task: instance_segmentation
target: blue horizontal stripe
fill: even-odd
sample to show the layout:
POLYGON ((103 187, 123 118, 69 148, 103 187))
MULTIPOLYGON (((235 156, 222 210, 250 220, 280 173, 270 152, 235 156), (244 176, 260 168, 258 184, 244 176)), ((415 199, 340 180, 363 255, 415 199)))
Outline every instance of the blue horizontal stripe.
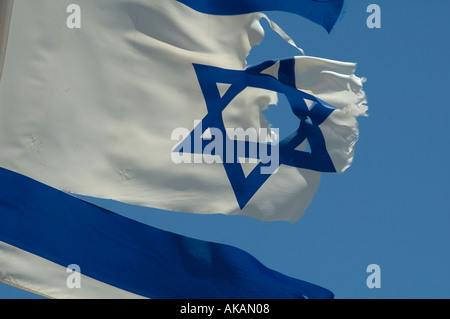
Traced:
POLYGON ((313 22, 323 26, 329 33, 338 19, 342 9, 344 0, 177 0, 180 2, 200 12, 209 14, 220 15, 229 15, 244 14, 253 12, 270 11, 282 11, 297 14, 306 18, 313 22))
POLYGON ((304 281, 286 276, 267 268, 249 254, 234 247, 190 238, 158 229, 135 221, 86 202, 13 172, 0 168, 0 240, 6 243, 44 258, 65 267, 71 264, 78 264, 83 274, 103 282, 136 294, 151 298, 194 298, 212 299, 225 298, 229 299, 240 298, 332 298, 333 294, 328 290, 304 281))

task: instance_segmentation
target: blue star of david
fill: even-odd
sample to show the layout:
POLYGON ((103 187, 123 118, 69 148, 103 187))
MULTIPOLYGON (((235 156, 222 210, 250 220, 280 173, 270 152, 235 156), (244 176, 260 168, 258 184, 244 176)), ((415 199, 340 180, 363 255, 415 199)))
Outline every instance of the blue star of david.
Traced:
MULTIPOLYGON (((327 151, 323 134, 319 127, 336 108, 315 97, 299 90, 295 86, 294 59, 280 60, 280 66, 278 80, 270 75, 260 73, 275 63, 271 61, 243 70, 231 70, 199 64, 193 64, 203 94, 205 99, 208 113, 186 138, 172 151, 181 153, 202 154, 205 146, 212 141, 201 138, 203 134, 209 127, 219 129, 223 134, 223 146, 230 142, 235 144, 244 143, 247 157, 260 158, 260 154, 249 154, 248 150, 253 146, 251 141, 231 141, 226 133, 222 113, 232 100, 247 87, 261 88, 284 94, 287 98, 294 113, 300 120, 300 125, 296 132, 285 138, 275 145, 271 144, 272 151, 279 151, 279 165, 285 165, 322 172, 337 172, 327 151), (226 93, 222 97, 216 83, 231 84, 226 93), (307 139, 312 151, 308 152, 295 149, 307 139), (305 99, 315 103, 312 107, 308 109, 305 99), (193 145, 203 145, 196 149, 193 145)), ((261 173, 261 168, 271 163, 260 162, 246 177, 235 151, 233 160, 223 160, 227 157, 225 147, 222 156, 222 162, 239 206, 242 210, 250 200, 272 174, 261 173)), ((277 169, 273 169, 274 174, 277 169)), ((256 143, 258 147, 260 143, 256 143)))

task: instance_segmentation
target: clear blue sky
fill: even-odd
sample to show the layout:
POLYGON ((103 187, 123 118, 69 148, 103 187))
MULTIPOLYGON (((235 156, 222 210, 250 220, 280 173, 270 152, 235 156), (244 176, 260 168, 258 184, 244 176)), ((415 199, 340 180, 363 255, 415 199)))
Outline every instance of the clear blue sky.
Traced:
MULTIPOLYGON (((271 13, 270 17, 282 27, 308 55, 358 63, 357 75, 366 77, 365 90, 368 97, 369 117, 360 119, 360 136, 353 165, 342 175, 324 174, 318 192, 303 218, 294 224, 284 222, 266 223, 242 217, 171 214, 104 201, 95 201, 108 208, 160 228, 201 239, 229 244, 248 251, 269 267, 285 274, 318 284, 334 292, 336 298, 450 298, 450 249, 449 168, 450 158, 448 121, 450 114, 446 95, 449 91, 450 51, 448 17, 450 2, 443 0, 377 0, 348 0, 345 12, 330 35, 309 21, 289 14, 271 13), (366 8, 373 2, 381 7, 381 29, 368 29, 366 8), (381 268, 381 289, 369 289, 366 285, 368 264, 378 264, 381 268)), ((269 33, 267 39, 254 53, 254 60, 292 55, 296 51, 269 33)), ((0 298, 34 298, 38 296, 0 284, 0 298)))

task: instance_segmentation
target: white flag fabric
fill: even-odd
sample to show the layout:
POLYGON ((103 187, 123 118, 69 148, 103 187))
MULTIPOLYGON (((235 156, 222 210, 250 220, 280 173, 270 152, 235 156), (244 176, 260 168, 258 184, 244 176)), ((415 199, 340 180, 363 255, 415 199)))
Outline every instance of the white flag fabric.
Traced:
MULTIPOLYGON (((68 28, 67 2, 47 0, 34 1, 16 0, 13 6, 7 46, 4 40, 2 50, 6 49, 0 86, 0 166, 64 191, 172 211, 206 214, 216 213, 247 216, 262 220, 298 220, 310 203, 318 187, 321 171, 342 172, 351 164, 358 133, 356 117, 364 114, 366 110, 362 81, 354 75, 355 64, 302 56, 248 68, 245 61, 251 49, 263 40, 264 32, 259 20, 267 18, 259 12, 234 15, 211 15, 197 11, 176 0, 114 0, 76 1, 81 10, 81 28, 68 28), (301 122, 301 129, 288 140, 277 142, 274 133, 263 136, 270 141, 262 145, 275 145, 272 151, 280 151, 280 158, 270 157, 271 164, 279 164, 271 173, 261 174, 259 165, 245 172, 246 164, 225 162, 224 153, 217 150, 199 158, 195 143, 207 144, 207 132, 225 128, 268 129, 269 125, 260 113, 271 104, 276 103, 278 94, 286 94, 301 122), (312 155, 301 152, 301 144, 307 140, 311 144, 312 155), (174 155, 189 155, 192 161, 174 162, 174 155), (207 159, 215 155, 221 159, 210 163, 207 159), (175 134, 178 130, 189 133, 181 137, 175 134), (298 97, 306 106, 295 104, 298 97)), ((288 41, 292 42, 273 22, 272 27, 288 41)), ((263 159, 257 154, 256 164, 263 159)))

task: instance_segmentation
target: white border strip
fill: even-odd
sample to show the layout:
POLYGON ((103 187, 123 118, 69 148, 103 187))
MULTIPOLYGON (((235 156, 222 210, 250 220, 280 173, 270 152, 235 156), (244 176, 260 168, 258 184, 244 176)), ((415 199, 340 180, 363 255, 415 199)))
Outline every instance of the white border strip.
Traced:
POLYGON ((82 274, 83 269, 81 269, 81 288, 68 288, 66 282, 71 273, 67 272, 67 268, 40 257, 0 241, 0 281, 8 285, 28 291, 46 297, 54 299, 147 299, 143 297, 109 285, 96 280, 82 274))

